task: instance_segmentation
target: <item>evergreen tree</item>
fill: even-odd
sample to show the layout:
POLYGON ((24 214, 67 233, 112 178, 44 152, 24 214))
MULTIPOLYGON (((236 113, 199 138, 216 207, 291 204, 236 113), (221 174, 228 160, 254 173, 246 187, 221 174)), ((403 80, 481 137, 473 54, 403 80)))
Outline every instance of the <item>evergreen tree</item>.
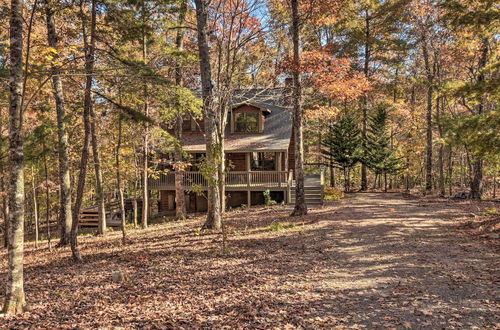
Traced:
POLYGON ((343 170, 345 185, 345 191, 349 193, 350 187, 350 170, 357 164, 360 159, 360 152, 361 145, 360 132, 357 121, 350 114, 345 111, 341 115, 339 119, 331 126, 328 134, 321 143, 323 147, 322 152, 330 162, 331 166, 337 167, 343 170))
MULTIPOLYGON (((387 104, 381 104, 377 105, 375 114, 371 116, 365 142, 363 144, 363 161, 377 176, 380 175, 395 174, 401 170, 400 159, 396 156, 396 151, 391 145, 391 136, 387 128, 387 118, 388 114, 387 109, 387 104)), ((388 189, 385 181, 385 191, 388 189)))

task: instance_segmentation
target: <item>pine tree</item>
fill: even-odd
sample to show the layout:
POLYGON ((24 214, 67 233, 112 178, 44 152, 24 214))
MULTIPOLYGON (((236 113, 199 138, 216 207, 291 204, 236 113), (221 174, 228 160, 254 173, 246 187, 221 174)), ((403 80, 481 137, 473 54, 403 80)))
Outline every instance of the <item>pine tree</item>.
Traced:
POLYGON ((345 183, 345 191, 349 193, 350 187, 350 178, 349 180, 350 170, 360 161, 360 151, 361 145, 360 132, 357 121, 350 114, 345 111, 341 115, 339 119, 330 127, 330 131, 321 143, 323 147, 322 154, 325 155, 328 160, 331 160, 330 165, 331 166, 337 167, 343 170, 345 183))
MULTIPOLYGON (((391 137, 387 127, 387 120, 388 112, 386 103, 377 105, 375 114, 370 119, 365 142, 363 144, 363 161, 377 176, 380 175, 395 174, 401 170, 400 160, 396 154, 396 150, 391 145, 391 137)), ((385 192, 387 189, 387 185, 385 185, 385 192)))

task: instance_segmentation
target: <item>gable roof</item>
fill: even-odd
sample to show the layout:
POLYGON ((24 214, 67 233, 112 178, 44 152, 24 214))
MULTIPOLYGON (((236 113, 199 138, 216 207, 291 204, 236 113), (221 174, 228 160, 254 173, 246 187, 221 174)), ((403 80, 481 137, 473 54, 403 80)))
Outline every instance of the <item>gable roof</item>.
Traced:
MULTIPOLYGON (((289 145, 292 132, 292 124, 291 107, 285 105, 285 88, 272 88, 268 89, 238 89, 233 92, 233 106, 236 107, 245 104, 252 105, 268 111, 265 121, 263 133, 237 134, 231 134, 229 127, 226 127, 226 134, 224 146, 225 150, 229 152, 234 151, 284 151, 288 150, 289 145)), ((183 150, 190 152, 202 152, 206 150, 204 136, 200 135, 183 135, 182 140, 183 150)))

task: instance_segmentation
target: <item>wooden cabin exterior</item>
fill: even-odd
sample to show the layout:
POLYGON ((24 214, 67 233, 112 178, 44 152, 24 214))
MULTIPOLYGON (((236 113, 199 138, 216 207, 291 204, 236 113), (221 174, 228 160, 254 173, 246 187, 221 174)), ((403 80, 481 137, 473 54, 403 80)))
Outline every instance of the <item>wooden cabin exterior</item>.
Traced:
MULTIPOLYGON (((229 114, 225 135, 225 153, 227 165, 229 170, 225 177, 227 202, 227 207, 237 207, 243 205, 255 205, 264 203, 263 191, 269 190, 274 201, 287 203, 293 199, 293 173, 295 168, 294 155, 294 143, 292 127, 291 109, 286 104, 285 100, 284 89, 277 88, 269 90, 245 90, 235 91, 235 103, 229 114)), ((190 153, 192 166, 185 172, 183 185, 186 191, 186 205, 188 212, 199 212, 206 211, 207 207, 206 195, 207 181, 196 167, 196 160, 204 156, 205 150, 205 141, 202 132, 204 125, 203 121, 186 118, 183 124, 183 135, 181 143, 184 151, 190 153), (200 195, 199 191, 206 192, 200 195)), ((149 189, 160 191, 160 212, 167 214, 175 212, 175 175, 172 171, 149 180, 149 189)))

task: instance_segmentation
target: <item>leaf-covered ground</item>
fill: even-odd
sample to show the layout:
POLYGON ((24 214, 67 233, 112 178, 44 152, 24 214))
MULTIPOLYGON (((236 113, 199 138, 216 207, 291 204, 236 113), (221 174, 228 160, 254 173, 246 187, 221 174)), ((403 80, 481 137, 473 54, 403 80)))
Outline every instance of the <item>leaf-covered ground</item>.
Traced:
MULTIPOLYGON (((290 207, 284 206, 265 207, 234 211, 227 214, 228 250, 221 252, 221 235, 198 232, 203 217, 151 226, 146 230, 134 230, 129 233, 129 244, 122 247, 118 231, 103 237, 81 236, 84 264, 72 264, 67 248, 50 252, 44 248, 36 249, 28 243, 26 255, 26 289, 30 310, 21 316, 0 318, 0 328, 281 328, 285 329, 306 328, 500 328, 500 277, 498 239, 483 235, 468 235, 467 224, 487 206, 460 202, 406 198, 399 194, 356 194, 342 201, 311 210, 309 215, 299 218, 289 218, 290 207), (129 279, 119 282, 113 282, 113 273, 118 271, 128 274, 129 279)), ((0 252, 0 278, 6 278, 6 252, 3 248, 0 252)), ((0 299, 3 299, 4 281, 0 281, 0 299)))

